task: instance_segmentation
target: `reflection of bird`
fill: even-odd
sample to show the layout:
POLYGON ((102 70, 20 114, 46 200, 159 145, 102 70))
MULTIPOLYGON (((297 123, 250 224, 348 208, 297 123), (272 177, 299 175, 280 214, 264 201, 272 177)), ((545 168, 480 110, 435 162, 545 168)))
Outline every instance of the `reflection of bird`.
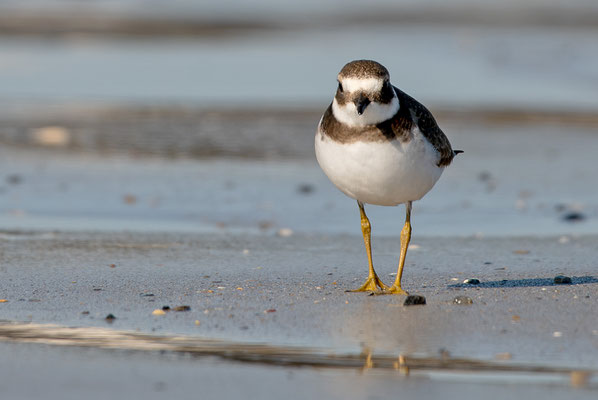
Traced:
POLYGON ((369 275, 365 283, 357 291, 376 291, 378 287, 387 293, 407 294, 401 287, 401 278, 411 234, 410 216, 413 201, 420 199, 433 187, 445 168, 459 151, 453 151, 447 138, 437 125, 432 115, 425 107, 390 83, 388 70, 376 61, 358 60, 346 64, 338 75, 338 88, 332 104, 326 110, 319 124, 315 139, 316 158, 327 176, 343 193, 357 200, 361 217, 361 224, 369 265, 369 275), (398 271, 394 284, 388 288, 379 278, 373 268, 370 243, 371 229, 364 208, 364 203, 387 206, 406 205, 406 221, 401 233, 401 250, 398 271))

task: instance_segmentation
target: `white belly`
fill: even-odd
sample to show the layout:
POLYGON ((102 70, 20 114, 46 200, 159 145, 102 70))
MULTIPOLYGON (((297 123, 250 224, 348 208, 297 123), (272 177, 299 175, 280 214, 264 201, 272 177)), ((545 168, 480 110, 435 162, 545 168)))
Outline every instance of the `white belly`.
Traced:
POLYGON ((443 172, 443 168, 436 165, 439 158, 438 152, 434 148, 416 128, 411 140, 406 143, 402 143, 397 140, 382 142, 358 142, 343 144, 334 141, 317 133, 315 140, 315 149, 318 162, 324 172, 337 188, 349 196, 364 203, 377 205, 392 206, 420 199, 432 188, 443 172))

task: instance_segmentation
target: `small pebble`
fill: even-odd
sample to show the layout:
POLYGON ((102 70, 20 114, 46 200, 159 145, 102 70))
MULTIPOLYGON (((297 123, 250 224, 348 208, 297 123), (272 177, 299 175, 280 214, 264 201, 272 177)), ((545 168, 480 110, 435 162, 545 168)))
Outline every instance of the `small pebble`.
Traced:
POLYGON ((129 194, 127 194, 123 196, 123 202, 126 204, 132 205, 136 203, 137 202, 137 198, 135 195, 129 194))
POLYGON ((514 250, 513 253, 519 255, 525 255, 530 253, 530 250, 520 249, 516 250, 514 250))
POLYGON ((170 306, 166 305, 162 307, 162 310, 165 311, 169 311, 171 309, 170 306))
POLYGON ((555 276, 554 281, 555 284, 571 284, 572 282, 571 278, 567 276, 561 275, 557 275, 559 276, 555 276))
POLYGON ((299 193, 304 194, 308 194, 312 193, 315 189, 314 185, 306 183, 301 183, 303 184, 298 185, 297 190, 299 193))
POLYGON ((470 278, 463 281, 464 284, 476 285, 480 284, 480 283, 479 279, 474 278, 470 278))
POLYGON ((282 228, 277 232, 278 236, 283 237, 288 237, 292 236, 294 232, 289 228, 282 228))
POLYGON ((591 376, 591 373, 587 371, 572 371, 570 375, 570 382, 572 387, 581 388, 586 387, 591 376))
POLYGON ((183 305, 181 306, 177 306, 172 309, 174 311, 182 312, 185 311, 190 311, 191 309, 191 307, 187 305, 183 305))
POLYGON ((22 182, 22 178, 20 175, 16 174, 12 174, 6 177, 6 182, 10 184, 16 185, 21 183, 22 182))
POLYGON ((561 236, 558 240, 559 243, 561 244, 565 244, 569 242, 570 240, 570 238, 566 236, 561 236))
POLYGON ((562 217, 563 220, 567 222, 578 222, 582 221, 586 219, 586 217, 583 213, 576 211, 572 211, 565 213, 562 217))
POLYGON ((110 323, 112 323, 116 318, 113 314, 109 313, 111 314, 108 314, 105 318, 106 321, 110 323))
POLYGON ((264 313, 271 313, 276 312, 276 309, 267 309, 269 310, 265 310, 264 313))
POLYGON ((404 306, 419 305, 424 305, 426 304, 426 300, 424 296, 418 295, 408 295, 405 300, 403 304, 404 306))
POLYGON ((167 313, 163 310, 159 309, 155 309, 154 311, 153 309, 152 315, 164 315, 167 313))
POLYGON ((469 305, 473 304, 473 300, 469 297, 465 296, 456 296, 453 301, 455 304, 464 305, 469 305))
POLYGON ((504 353, 499 353, 495 354, 495 359, 500 360, 508 360, 512 359, 512 354, 508 352, 502 352, 504 353))

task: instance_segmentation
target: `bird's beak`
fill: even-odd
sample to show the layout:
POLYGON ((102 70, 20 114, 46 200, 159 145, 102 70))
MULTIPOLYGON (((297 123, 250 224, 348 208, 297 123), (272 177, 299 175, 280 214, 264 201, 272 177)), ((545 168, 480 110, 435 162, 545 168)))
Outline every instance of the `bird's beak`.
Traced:
POLYGON ((367 97, 362 94, 360 94, 354 101, 355 107, 356 105, 357 113, 360 115, 362 115, 366 108, 370 103, 370 101, 367 97))

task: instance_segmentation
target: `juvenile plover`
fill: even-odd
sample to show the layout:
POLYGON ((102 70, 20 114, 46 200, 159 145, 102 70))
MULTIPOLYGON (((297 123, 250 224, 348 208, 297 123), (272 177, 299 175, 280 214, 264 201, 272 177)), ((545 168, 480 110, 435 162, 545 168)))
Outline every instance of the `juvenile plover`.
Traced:
POLYGON ((388 70, 379 63, 369 60, 356 60, 345 65, 338 75, 338 86, 335 97, 320 120, 315 138, 315 151, 319 165, 335 186, 348 196, 357 200, 361 218, 361 225, 369 266, 369 274, 366 281, 357 291, 381 291, 385 293, 408 294, 401 287, 401 278, 411 234, 410 216, 413 202, 422 198, 436 183, 443 171, 460 151, 453 151, 450 142, 438 126, 430 111, 414 99, 391 84, 388 70), (398 270, 394 284, 389 287, 380 280, 373 267, 371 249, 371 226, 364 209, 365 203, 386 206, 406 205, 406 220, 401 233, 401 249, 398 270))

